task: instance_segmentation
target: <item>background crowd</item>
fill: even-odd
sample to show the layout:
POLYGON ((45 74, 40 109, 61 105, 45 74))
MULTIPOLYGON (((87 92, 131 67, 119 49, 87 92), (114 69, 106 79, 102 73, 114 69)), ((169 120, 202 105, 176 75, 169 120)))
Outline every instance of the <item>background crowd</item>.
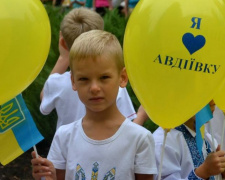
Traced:
POLYGON ((118 9, 120 13, 126 17, 128 17, 136 5, 139 1, 140 0, 40 0, 45 4, 51 4, 54 6, 61 7, 66 9, 70 9, 75 8, 84 7, 92 9, 98 13, 102 16, 104 16, 106 12, 107 8, 109 10, 118 9))
MULTIPOLYGON (((104 20, 104 30, 111 32, 116 35, 122 46, 123 42, 123 36, 126 25, 127 20, 133 9, 138 2, 138 0, 111 0, 113 1, 105 0, 69 0, 60 0, 62 1, 54 0, 50 1, 46 0, 41 0, 46 6, 47 11, 50 18, 51 23, 52 31, 52 41, 56 41, 51 45, 51 50, 48 57, 52 57, 52 49, 55 49, 55 51, 59 51, 57 55, 53 58, 51 58, 55 61, 51 63, 51 67, 48 66, 49 60, 47 62, 43 70, 47 67, 49 67, 45 77, 38 76, 39 80, 42 78, 42 82, 40 87, 43 88, 44 82, 46 82, 48 76, 52 70, 56 62, 58 55, 61 55, 60 48, 59 24, 56 24, 57 28, 54 29, 54 22, 51 18, 52 16, 56 16, 59 18, 59 22, 63 19, 64 15, 71 10, 77 8, 84 7, 92 10, 96 12, 102 16, 104 20), (122 33, 120 34, 116 32, 119 28, 121 31, 121 27, 123 27, 122 33), (53 11, 57 11, 58 13, 53 12, 53 11), (120 23, 117 23, 119 19, 120 23), (116 16, 117 19, 115 19, 115 14, 116 16), (112 28, 115 24, 116 26, 112 28)), ((146 120, 149 120, 149 118, 142 107, 138 108, 140 104, 134 94, 128 82, 127 89, 135 109, 138 113, 140 120, 136 118, 136 123, 142 125, 148 129, 153 133, 157 127, 154 123, 146 124, 146 120)), ((52 136, 48 138, 48 134, 54 135, 55 129, 51 128, 56 124, 57 115, 53 109, 50 110, 52 111, 48 117, 51 121, 47 127, 38 122, 40 118, 36 118, 36 123, 40 130, 48 140, 52 141, 52 136), (46 134, 46 129, 51 131, 46 134)), ((28 106, 33 106, 29 101, 28 97, 30 92, 32 92, 31 88, 35 88, 35 82, 23 93, 28 106)), ((182 129, 186 133, 193 132, 187 128, 188 126, 182 129)), ((222 117, 223 113, 217 108, 217 109, 221 115, 219 122, 225 117, 222 117)), ((177 133, 179 136, 183 133, 181 130, 177 129, 177 133)), ((185 176, 190 173, 188 168, 185 176)), ((68 70, 68 64, 63 71, 68 70)), ((42 115, 46 113, 41 110, 42 115)), ((156 139, 160 135, 155 135, 156 139)), ((31 109, 31 113, 35 113, 31 109)), ((157 143, 161 145, 161 141, 157 143)), ((46 157, 46 153, 42 156, 46 157)), ((38 106, 40 103, 38 99, 38 106)), ((221 138, 220 134, 218 138, 221 138)), ((210 176, 216 174, 210 174, 210 176)), ((35 107, 36 111, 38 109, 35 107)), ((158 157, 161 155, 159 153, 158 157)), ((189 161, 191 158, 189 156, 189 161)), ((162 136, 163 137, 162 133, 160 132, 162 136)), ((160 131, 156 131, 156 133, 160 131)), ((191 136, 188 138, 192 138, 191 136)), ((220 151, 219 149, 216 151, 220 151)), ((158 153, 161 151, 157 151, 158 153)), ((205 152, 205 154, 209 152, 205 152)), ((189 165, 192 163, 191 161, 189 165)), ((203 157, 206 158, 206 156, 203 157)))

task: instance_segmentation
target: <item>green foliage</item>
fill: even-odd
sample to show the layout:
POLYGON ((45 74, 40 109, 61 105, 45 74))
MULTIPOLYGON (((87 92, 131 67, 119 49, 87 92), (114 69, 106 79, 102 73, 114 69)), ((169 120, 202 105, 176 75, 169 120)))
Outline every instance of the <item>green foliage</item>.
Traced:
POLYGON ((115 10, 109 11, 108 10, 104 17, 104 30, 110 32, 116 36, 121 44, 122 46, 123 44, 123 42, 124 34, 127 22, 127 18, 126 20, 121 14, 120 16, 118 9, 113 9, 115 10))
MULTIPOLYGON (((23 92, 23 96, 28 107, 37 126, 39 130, 48 142, 52 142, 51 141, 55 132, 57 117, 57 115, 55 111, 46 116, 42 115, 39 110, 40 102, 40 93, 43 87, 45 82, 47 79, 59 56, 58 47, 59 32, 60 24, 64 16, 68 12, 67 10, 49 5, 45 5, 46 10, 48 14, 51 26, 51 45, 48 57, 44 66, 42 70, 38 76, 32 84, 23 92)), ((124 17, 119 14, 118 10, 116 9, 112 11, 108 11, 104 17, 105 30, 110 32, 114 34, 119 40, 122 46, 123 44, 123 39, 127 21, 124 17)), ((140 104, 133 91, 129 83, 128 84, 127 89, 136 110, 137 110, 140 104)), ((143 125, 153 132, 156 127, 150 120, 143 125)))
POLYGON ((148 119, 144 124, 143 126, 149 130, 153 133, 158 127, 158 125, 157 125, 152 121, 150 120, 152 119, 148 119))

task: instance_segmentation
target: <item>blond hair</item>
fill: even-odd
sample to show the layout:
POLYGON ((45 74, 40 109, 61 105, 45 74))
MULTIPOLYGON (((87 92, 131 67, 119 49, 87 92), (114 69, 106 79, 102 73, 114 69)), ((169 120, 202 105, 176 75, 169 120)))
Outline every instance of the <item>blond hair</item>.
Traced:
POLYGON ((116 36, 108 32, 101 30, 91 30, 80 35, 74 42, 73 46, 71 47, 70 54, 70 68, 72 72, 73 70, 72 66, 74 61, 77 61, 91 58, 93 60, 99 57, 103 57, 106 59, 111 60, 115 60, 116 63, 119 71, 123 69, 124 65, 123 54, 122 48, 116 36))
POLYGON ((83 33, 94 29, 98 29, 103 30, 104 26, 104 22, 101 16, 97 13, 91 10, 84 8, 78 8, 71 10, 63 19, 61 23, 60 29, 62 33, 62 35, 65 41, 68 48, 70 49, 74 41, 79 35, 83 33))

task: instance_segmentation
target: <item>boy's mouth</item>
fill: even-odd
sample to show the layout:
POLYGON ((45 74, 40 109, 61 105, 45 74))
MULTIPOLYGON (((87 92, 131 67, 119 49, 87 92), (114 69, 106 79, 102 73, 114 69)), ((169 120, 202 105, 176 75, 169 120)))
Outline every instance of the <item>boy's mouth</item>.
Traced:
POLYGON ((90 98, 89 100, 94 101, 100 101, 104 99, 103 97, 92 97, 94 98, 90 98))

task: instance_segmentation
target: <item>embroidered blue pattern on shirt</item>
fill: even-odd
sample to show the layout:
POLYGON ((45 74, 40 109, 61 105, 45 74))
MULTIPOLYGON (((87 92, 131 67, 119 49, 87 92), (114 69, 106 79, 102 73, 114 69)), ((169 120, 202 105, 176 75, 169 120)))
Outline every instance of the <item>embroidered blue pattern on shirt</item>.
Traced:
POLYGON ((98 178, 98 169, 99 165, 96 161, 93 165, 92 171, 92 175, 91 180, 97 180, 98 178))
MULTIPOLYGON (((85 172, 79 163, 78 165, 77 163, 76 169, 75 180, 86 180, 85 172)), ((91 177, 91 180, 98 180, 99 165, 96 161, 93 165, 91 177)), ((115 167, 113 168, 105 174, 104 178, 102 179, 105 180, 115 180, 116 169, 115 167)))
POLYGON ((81 180, 86 180, 85 173, 81 166, 78 164, 77 163, 76 169, 75 180, 80 180, 80 176, 81 178, 81 180))
MULTIPOLYGON (((200 154, 197 148, 197 144, 195 139, 186 128, 184 125, 181 125, 181 126, 174 128, 177 130, 181 132, 182 132, 183 135, 189 148, 189 150, 191 154, 194 166, 194 168, 196 168, 200 166, 204 161, 204 158, 202 153, 200 154)), ((198 178, 194 172, 193 170, 192 172, 190 172, 188 179, 191 180, 198 180, 201 178, 198 178)), ((209 143, 206 141, 205 140, 206 146, 206 150, 208 154, 211 152, 209 143)), ((210 180, 214 180, 214 177, 212 176, 208 179, 210 180)))
POLYGON ((107 171, 107 173, 103 179, 104 180, 115 180, 115 178, 116 168, 111 169, 108 173, 107 171))

